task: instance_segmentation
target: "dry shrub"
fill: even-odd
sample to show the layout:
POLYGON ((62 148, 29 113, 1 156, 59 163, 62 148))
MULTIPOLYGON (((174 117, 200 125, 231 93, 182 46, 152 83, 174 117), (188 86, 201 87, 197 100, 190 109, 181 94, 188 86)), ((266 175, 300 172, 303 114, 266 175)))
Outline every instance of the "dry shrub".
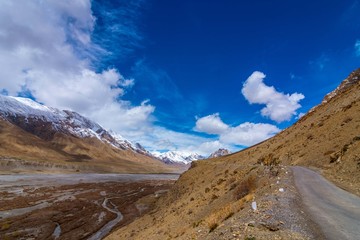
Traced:
POLYGON ((329 150, 325 152, 324 155, 325 156, 327 156, 335 152, 334 150, 329 150))
POLYGON ((276 157, 271 153, 267 155, 262 157, 259 159, 258 159, 257 163, 260 164, 267 166, 276 166, 280 164, 281 162, 278 157, 276 157))
POLYGON ((216 194, 213 194, 211 198, 211 201, 213 201, 219 198, 216 194))
POLYGON ((218 211, 209 215, 206 219, 205 221, 208 226, 209 230, 209 232, 211 232, 217 228, 221 222, 222 222, 230 217, 234 214, 234 210, 233 209, 232 204, 229 204, 225 206, 218 211))
POLYGON ((221 178, 219 180, 218 178, 217 185, 223 184, 222 183, 227 180, 224 180, 226 179, 221 178))
POLYGON ((217 228, 222 222, 226 220, 232 216, 237 212, 243 209, 244 207, 244 203, 251 201, 253 199, 254 195, 250 193, 250 194, 246 196, 240 200, 232 203, 229 203, 215 212, 211 214, 205 219, 205 223, 206 223, 209 229, 209 232, 211 232, 217 228))
POLYGON ((232 178, 229 178, 226 184, 228 186, 229 186, 235 182, 236 180, 236 178, 234 177, 230 177, 232 178))
POLYGON ((234 198, 237 200, 242 198, 244 197, 255 190, 257 186, 257 177, 254 175, 250 175, 250 176, 240 183, 235 189, 233 195, 234 193, 234 198))

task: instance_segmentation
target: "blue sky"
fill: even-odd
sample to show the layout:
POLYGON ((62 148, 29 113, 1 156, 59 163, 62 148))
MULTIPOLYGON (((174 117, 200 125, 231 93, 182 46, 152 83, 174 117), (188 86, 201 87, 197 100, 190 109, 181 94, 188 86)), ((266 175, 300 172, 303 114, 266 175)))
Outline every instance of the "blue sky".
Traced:
POLYGON ((324 95, 332 90, 353 70, 360 66, 360 0, 339 1, 257 0, 251 1, 161 1, 157 0, 115 1, 106 0, 52 1, 14 1, 6 0, 0 3, 0 62, 3 67, 0 77, 0 88, 5 95, 29 96, 42 103, 59 108, 75 110, 130 139, 139 142, 152 151, 175 150, 207 154, 222 146, 235 151, 265 139, 294 123, 300 115, 321 102, 324 95))

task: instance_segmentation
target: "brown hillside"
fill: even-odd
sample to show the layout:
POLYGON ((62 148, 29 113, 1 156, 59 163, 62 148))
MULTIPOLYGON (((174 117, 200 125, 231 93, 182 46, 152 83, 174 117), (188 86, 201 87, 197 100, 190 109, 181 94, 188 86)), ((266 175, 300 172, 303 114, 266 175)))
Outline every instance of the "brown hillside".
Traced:
MULTIPOLYGON (((300 211, 296 212, 296 207, 299 203, 296 197, 296 192, 291 181, 291 172, 287 170, 287 165, 300 165, 307 166, 321 170, 324 175, 336 183, 360 196, 360 81, 353 81, 352 84, 346 84, 334 94, 332 98, 327 98, 327 102, 319 105, 295 124, 272 138, 255 146, 234 154, 209 160, 198 161, 193 163, 191 169, 183 174, 169 193, 158 201, 156 210, 110 235, 107 239, 237 239, 300 239, 319 238, 305 234, 311 230, 311 224, 302 218, 304 213, 300 211), (253 212, 250 207, 250 201, 257 200, 261 211, 253 212), (285 193, 281 193, 277 184, 288 184, 285 193), (279 205, 283 212, 274 212, 275 206, 279 205), (259 221, 253 223, 254 218, 259 221), (304 230, 302 226, 309 228, 304 230)), ((352 79, 360 79, 359 69, 351 75, 352 79)))
POLYGON ((129 173, 147 173, 170 172, 174 170, 171 169, 160 161, 141 154, 136 153, 130 150, 120 150, 102 142, 95 138, 78 138, 59 133, 56 133, 51 140, 43 139, 24 130, 4 120, 0 120, 0 154, 1 158, 0 165, 0 172, 4 173, 13 172, 39 172, 43 171, 47 172, 58 171, 112 172, 129 173))

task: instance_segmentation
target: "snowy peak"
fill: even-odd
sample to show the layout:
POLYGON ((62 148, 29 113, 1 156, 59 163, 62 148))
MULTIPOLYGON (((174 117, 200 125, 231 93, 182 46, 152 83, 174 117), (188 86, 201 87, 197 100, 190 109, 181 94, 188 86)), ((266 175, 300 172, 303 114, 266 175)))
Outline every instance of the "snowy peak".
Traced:
POLYGON ((146 155, 151 155, 139 144, 134 144, 114 132, 105 130, 103 127, 98 124, 75 112, 67 110, 61 110, 40 104, 28 98, 12 97, 4 96, 0 95, 0 117, 45 140, 50 140, 54 137, 56 133, 60 133, 73 136, 80 138, 96 138, 105 143, 111 145, 116 148, 124 150, 129 150, 146 155))
POLYGON ((221 149, 219 149, 211 154, 210 155, 208 158, 214 158, 224 156, 232 153, 227 149, 219 148, 221 149))
MULTIPOLYGON (((155 152, 150 153, 154 156, 167 164, 189 164, 193 161, 197 160, 206 159, 206 157, 196 153, 189 153, 178 151, 170 151, 166 152, 162 152, 164 153, 156 152, 155 152)), ((229 150, 220 148, 209 156, 208 158, 213 158, 222 156, 227 155, 231 153, 229 150)))
POLYGON ((39 117, 47 121, 57 121, 66 117, 66 114, 62 111, 42 105, 32 100, 27 98, 15 97, 9 97, 0 95, 0 112, 7 115, 14 116, 18 116, 29 117, 33 116, 39 117))
POLYGON ((186 153, 178 151, 169 151, 167 152, 162 153, 158 152, 152 152, 152 155, 156 157, 164 162, 168 164, 188 164, 195 160, 205 159, 204 158, 204 157, 199 154, 195 153, 186 153))

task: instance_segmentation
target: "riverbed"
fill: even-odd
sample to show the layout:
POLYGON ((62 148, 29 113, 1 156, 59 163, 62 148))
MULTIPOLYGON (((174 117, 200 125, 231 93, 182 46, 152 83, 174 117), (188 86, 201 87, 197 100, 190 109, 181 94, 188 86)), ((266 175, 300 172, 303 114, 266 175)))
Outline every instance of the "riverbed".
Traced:
POLYGON ((174 174, 34 174, 30 175, 0 175, 0 239, 101 239, 113 230, 129 223, 142 214, 150 210, 157 198, 166 193, 179 176, 174 174), (140 201, 146 196, 147 201, 140 201))

